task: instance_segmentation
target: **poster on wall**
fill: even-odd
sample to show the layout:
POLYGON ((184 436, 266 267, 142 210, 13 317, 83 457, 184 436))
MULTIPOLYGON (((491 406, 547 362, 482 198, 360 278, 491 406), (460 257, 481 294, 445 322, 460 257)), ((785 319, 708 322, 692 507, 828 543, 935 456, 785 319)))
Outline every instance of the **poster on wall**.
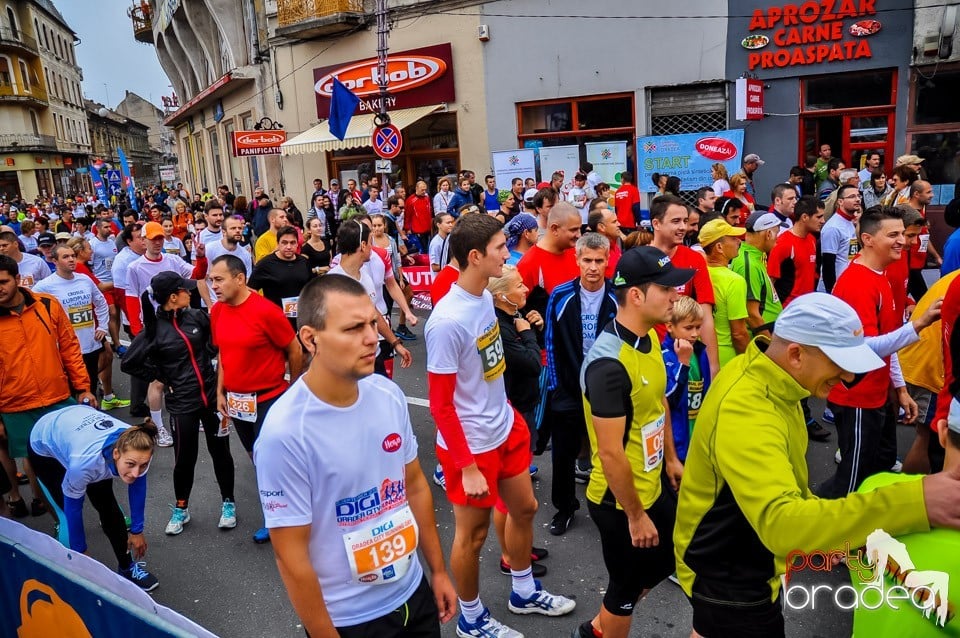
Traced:
POLYGON ((497 151, 492 153, 492 162, 495 179, 500 188, 509 187, 513 178, 525 179, 529 178, 536 179, 535 166, 535 151, 531 149, 515 149, 517 150, 497 151))
POLYGON ((540 157, 541 181, 550 182, 553 173, 558 171, 564 174, 563 184, 572 183, 573 177, 580 168, 579 145, 564 146, 541 147, 539 151, 540 157))
POLYGON ((657 192, 652 180, 653 173, 678 177, 681 181, 681 189, 686 191, 712 185, 711 168, 714 163, 721 163, 726 167, 728 174, 740 171, 744 133, 742 129, 721 131, 665 136, 640 137, 637 141, 638 167, 639 172, 637 186, 643 192, 657 192))
POLYGON ((587 161, 593 164, 594 171, 599 175, 601 182, 606 183, 614 191, 621 186, 621 173, 627 169, 627 141, 612 141, 610 142, 591 142, 585 144, 587 161))

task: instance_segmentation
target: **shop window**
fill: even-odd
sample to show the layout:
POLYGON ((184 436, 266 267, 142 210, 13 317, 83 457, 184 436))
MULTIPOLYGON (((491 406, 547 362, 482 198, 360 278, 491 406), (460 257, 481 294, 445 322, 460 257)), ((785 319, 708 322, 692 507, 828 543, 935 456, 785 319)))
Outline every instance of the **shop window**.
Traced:
POLYGON ((633 126, 633 100, 629 97, 583 101, 577 101, 577 130, 584 130, 614 128, 624 128, 633 126))
POLYGON ((918 125, 937 124, 949 122, 960 122, 960 114, 956 106, 956 96, 960 94, 960 69, 949 72, 939 72, 926 77, 920 74, 915 74, 916 86, 916 95, 915 111, 913 123, 918 125))
POLYGON ((803 111, 857 108, 892 104, 894 91, 894 72, 890 69, 863 74, 853 74, 833 75, 811 78, 803 81, 803 111))
POLYGON ((538 133, 572 131, 572 103, 566 102, 555 104, 521 107, 521 129, 523 133, 538 133))
POLYGON ((209 132, 212 158, 214 167, 214 172, 216 184, 219 185, 223 183, 223 177, 222 172, 220 146, 219 137, 216 128, 210 128, 209 132))
POLYGON ((634 131, 634 94, 622 94, 576 98, 569 100, 540 102, 519 104, 519 132, 521 139, 544 134, 575 134, 581 131, 596 130, 608 131, 620 129, 634 131))
MULTIPOLYGON (((911 152, 916 154, 925 160, 922 166, 927 180, 936 187, 940 185, 954 185, 960 178, 960 131, 949 132, 913 133, 911 141, 911 152)), ((953 197, 952 186, 947 201, 953 197)))

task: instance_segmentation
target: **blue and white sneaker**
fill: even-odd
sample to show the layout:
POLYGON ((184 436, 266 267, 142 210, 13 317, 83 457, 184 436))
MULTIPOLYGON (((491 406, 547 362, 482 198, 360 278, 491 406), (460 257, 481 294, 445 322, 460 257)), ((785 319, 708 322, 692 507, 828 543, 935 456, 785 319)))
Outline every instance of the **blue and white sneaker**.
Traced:
POLYGON ((141 588, 144 592, 150 592, 158 587, 159 583, 157 578, 144 569, 145 562, 133 562, 128 569, 118 569, 120 575, 129 580, 141 588))
POLYGON ((523 634, 501 623, 492 617, 488 609, 484 608, 483 612, 476 623, 470 623, 466 621, 465 617, 461 614, 457 624, 456 635, 462 638, 523 638, 523 634))
POLYGON ((230 501, 226 501, 222 503, 221 516, 218 523, 218 528, 223 529, 231 529, 236 527, 237 523, 235 502, 230 501))
POLYGON ((172 513, 170 520, 165 529, 165 533, 168 535, 178 535, 183 531, 183 527, 191 521, 189 510, 186 508, 171 507, 172 513))
POLYGON ((539 469, 537 465, 530 465, 529 468, 529 473, 531 478, 535 478, 538 474, 539 473, 539 469))
POLYGON ((826 423, 831 424, 835 424, 835 419, 834 415, 831 410, 826 406, 823 413, 822 420, 826 423))
POLYGON ((561 616, 572 612, 576 606, 576 602, 563 596, 550 594, 543 589, 538 579, 536 583, 537 590, 532 597, 524 599, 515 592, 511 592, 507 609, 516 614, 539 614, 549 616, 561 616))
POLYGON ((444 473, 442 469, 442 466, 438 464, 435 469, 433 476, 433 482, 440 487, 445 490, 446 488, 446 483, 444 473))
POLYGON ((253 539, 255 543, 259 544, 263 544, 269 542, 270 540, 269 530, 265 527, 261 527, 253 535, 253 539))

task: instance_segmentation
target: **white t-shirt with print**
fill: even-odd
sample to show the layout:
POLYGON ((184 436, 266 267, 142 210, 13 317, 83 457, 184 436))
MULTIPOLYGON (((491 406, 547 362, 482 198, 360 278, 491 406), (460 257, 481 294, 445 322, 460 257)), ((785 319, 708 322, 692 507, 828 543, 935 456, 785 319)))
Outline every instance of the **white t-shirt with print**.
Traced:
POLYGON ((31 289, 40 281, 48 277, 52 274, 49 267, 44 259, 35 255, 28 253, 21 253, 21 260, 18 264, 18 268, 21 279, 21 285, 26 288, 31 289))
POLYGON ((107 332, 109 319, 109 307, 103 294, 89 277, 82 273, 75 273, 72 279, 66 279, 54 272, 52 275, 34 285, 33 291, 49 294, 57 298, 67 315, 78 338, 82 354, 92 353, 100 349, 103 345, 95 340, 95 334, 97 327, 107 332))
POLYGON ((112 265, 118 254, 118 250, 115 237, 111 235, 105 240, 100 240, 97 236, 90 240, 92 251, 92 270, 95 276, 102 282, 113 282, 112 265))
MULTIPOLYGON (((820 237, 821 253, 835 255, 835 273, 837 280, 859 252, 859 243, 854 222, 837 213, 832 216, 822 228, 820 237)), ((825 285, 821 278, 817 290, 821 292, 826 292, 825 285)))
MULTIPOLYGON (((341 408, 328 405, 317 398, 300 377, 271 407, 253 451, 262 508, 268 529, 310 525, 309 551, 313 568, 320 583, 326 607, 335 626, 348 626, 368 622, 402 606, 418 587, 424 573, 414 550, 390 568, 379 569, 374 577, 357 572, 365 582, 357 582, 346 543, 375 533, 378 527, 391 526, 384 534, 391 534, 410 518, 405 488, 405 466, 417 459, 418 448, 403 393, 395 383, 379 375, 371 375, 359 381, 359 397, 352 406, 341 408), (396 576, 405 567, 406 573, 396 576)), ((370 553, 372 545, 353 552, 370 553)), ((355 557, 353 565, 362 565, 355 557)))
MULTIPOLYGON (((505 364, 502 342, 491 293, 485 290, 480 298, 472 295, 455 283, 448 293, 435 306, 425 328, 427 351, 427 371, 436 374, 455 374, 454 406, 471 452, 477 454, 495 449, 507 439, 514 420, 513 411, 507 402, 503 375, 505 364)), ((446 450, 442 435, 437 431, 437 445, 446 450)))
POLYGON ((583 355, 586 355, 595 342, 598 331, 597 326, 599 312, 605 292, 605 286, 594 292, 589 291, 581 286, 580 293, 583 349, 583 355))

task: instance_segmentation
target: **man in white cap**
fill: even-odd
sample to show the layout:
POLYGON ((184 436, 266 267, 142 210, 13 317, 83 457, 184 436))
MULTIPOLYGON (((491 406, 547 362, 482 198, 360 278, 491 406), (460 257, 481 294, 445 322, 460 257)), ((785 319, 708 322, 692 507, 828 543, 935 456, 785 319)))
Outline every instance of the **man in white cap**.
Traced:
POLYGON ((781 220, 775 213, 756 211, 749 216, 746 222, 746 234, 740 246, 739 253, 730 263, 730 269, 745 279, 747 283, 747 324, 754 336, 761 334, 769 334, 772 325, 782 310, 782 305, 772 281, 767 272, 767 257, 774 246, 781 229, 781 220))
POLYGON ((806 458, 807 436, 799 400, 809 396, 826 397, 832 388, 885 365, 864 336, 864 327, 854 310, 843 301, 821 292, 798 296, 777 319, 771 339, 756 338, 745 353, 722 369, 704 399, 688 450, 673 539, 679 580, 693 607, 693 630, 701 636, 750 636, 781 637, 785 635, 781 598, 781 578, 795 553, 828 552, 862 546, 870 533, 879 528, 894 536, 943 526, 960 530, 960 469, 833 500, 820 500, 809 490, 806 458))
POLYGON ((742 168, 742 173, 745 175, 747 184, 746 192, 752 196, 755 201, 757 193, 754 182, 753 176, 756 170, 765 164, 764 160, 760 159, 759 155, 755 154, 749 154, 744 157, 742 168))

